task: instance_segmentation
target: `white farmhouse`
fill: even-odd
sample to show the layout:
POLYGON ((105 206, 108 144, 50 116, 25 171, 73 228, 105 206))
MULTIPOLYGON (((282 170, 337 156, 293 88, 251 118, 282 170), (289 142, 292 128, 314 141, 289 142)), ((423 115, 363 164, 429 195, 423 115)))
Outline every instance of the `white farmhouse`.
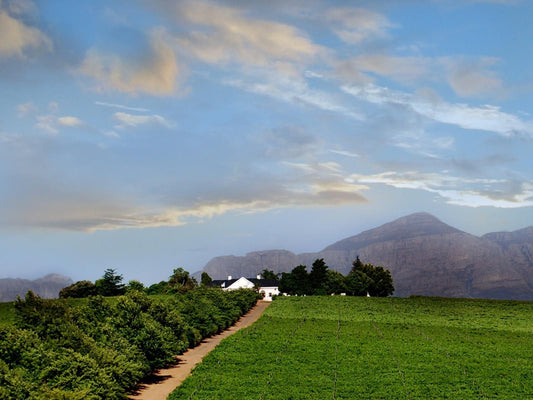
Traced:
POLYGON ((211 286, 223 288, 221 290, 234 290, 243 288, 250 289, 258 288, 258 292, 263 295, 263 299, 266 301, 272 301, 273 297, 279 295, 278 282, 273 279, 263 279, 260 274, 255 278, 249 278, 241 277, 237 279, 233 279, 231 275, 225 280, 214 280, 211 282, 211 286))

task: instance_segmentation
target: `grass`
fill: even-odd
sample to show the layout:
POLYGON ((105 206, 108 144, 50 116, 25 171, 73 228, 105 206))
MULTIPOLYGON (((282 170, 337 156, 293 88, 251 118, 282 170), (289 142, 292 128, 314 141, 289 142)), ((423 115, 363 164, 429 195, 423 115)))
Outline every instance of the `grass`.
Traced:
POLYGON ((205 358, 190 377, 171 395, 170 399, 352 399, 357 398, 380 399, 468 399, 491 398, 521 399, 533 397, 533 354, 533 302, 475 300, 436 298, 358 298, 338 297, 303 297, 279 298, 267 309, 261 319, 251 327, 230 337, 205 358))

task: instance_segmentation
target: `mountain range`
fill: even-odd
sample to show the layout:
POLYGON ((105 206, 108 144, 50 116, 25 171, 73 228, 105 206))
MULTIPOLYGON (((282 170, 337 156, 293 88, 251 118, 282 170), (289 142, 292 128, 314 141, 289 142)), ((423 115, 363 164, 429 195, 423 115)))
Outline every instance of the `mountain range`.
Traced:
POLYGON ((295 254, 286 250, 255 251, 242 256, 223 256, 214 258, 206 264, 203 270, 214 279, 222 279, 230 275, 252 277, 265 268, 278 272, 288 272, 300 264, 310 266, 316 258, 323 258, 331 269, 347 274, 358 255, 363 262, 383 266, 392 273, 395 289, 395 296, 403 297, 413 295, 529 300, 533 300, 533 226, 512 232, 495 232, 478 237, 447 225, 428 213, 416 213, 339 241, 316 253, 295 254))
POLYGON ((30 280, 17 278, 8 278, 0 279, 0 302, 6 302, 15 300, 18 294, 22 299, 28 291, 31 290, 36 294, 44 298, 57 298, 60 290, 65 287, 73 283, 73 281, 68 277, 57 274, 49 274, 42 278, 34 280, 30 280))

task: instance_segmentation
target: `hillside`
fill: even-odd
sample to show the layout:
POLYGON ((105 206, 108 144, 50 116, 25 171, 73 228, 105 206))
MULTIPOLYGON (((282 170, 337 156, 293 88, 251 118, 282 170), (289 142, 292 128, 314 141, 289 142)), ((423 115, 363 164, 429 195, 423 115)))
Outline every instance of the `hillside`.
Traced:
POLYGON ((352 261, 359 255, 362 260, 388 268, 393 275, 396 296, 408 296, 414 294, 438 296, 533 300, 533 226, 513 232, 497 232, 478 237, 449 226, 428 213, 416 213, 339 241, 316 253, 295 254, 285 250, 274 250, 249 253, 243 257, 228 256, 214 258, 203 269, 216 280, 230 275, 241 276, 253 276, 264 268, 272 269, 276 272, 289 271, 299 264, 310 266, 316 258, 324 258, 329 267, 345 274, 350 270, 352 261))
POLYGON ((65 287, 73 283, 73 281, 68 277, 57 274, 49 274, 42 278, 34 280, 6 278, 0 280, 0 302, 14 301, 18 295, 22 297, 30 290, 43 298, 57 298, 60 290, 65 287))

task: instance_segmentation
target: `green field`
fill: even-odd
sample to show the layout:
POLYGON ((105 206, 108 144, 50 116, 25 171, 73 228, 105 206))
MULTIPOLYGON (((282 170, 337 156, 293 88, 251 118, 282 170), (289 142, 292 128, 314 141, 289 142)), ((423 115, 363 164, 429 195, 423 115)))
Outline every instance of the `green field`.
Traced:
POLYGON ((276 299, 257 323, 223 341, 195 370, 193 374, 168 399, 420 399, 478 399, 482 398, 533 399, 533 302, 469 300, 434 298, 369 298, 336 296, 332 297, 293 297, 276 299))

